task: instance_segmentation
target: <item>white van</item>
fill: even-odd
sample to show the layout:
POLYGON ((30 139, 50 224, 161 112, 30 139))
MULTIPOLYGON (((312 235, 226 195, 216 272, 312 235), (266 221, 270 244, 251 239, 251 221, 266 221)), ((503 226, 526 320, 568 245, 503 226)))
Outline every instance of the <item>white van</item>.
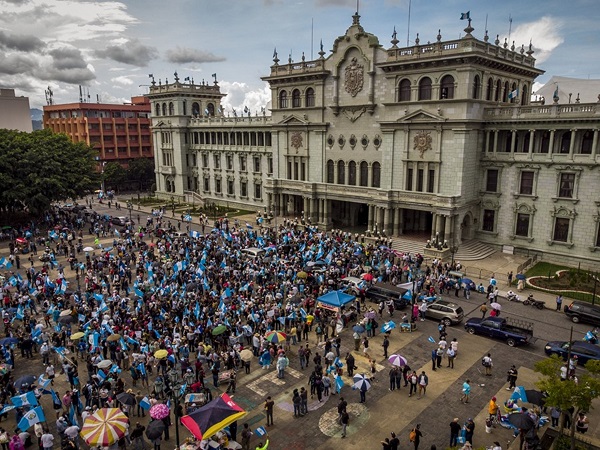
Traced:
POLYGON ((255 247, 249 247, 251 248, 246 248, 241 250, 241 253, 253 259, 255 259, 259 257, 263 257, 266 253, 267 252, 263 249, 255 247))

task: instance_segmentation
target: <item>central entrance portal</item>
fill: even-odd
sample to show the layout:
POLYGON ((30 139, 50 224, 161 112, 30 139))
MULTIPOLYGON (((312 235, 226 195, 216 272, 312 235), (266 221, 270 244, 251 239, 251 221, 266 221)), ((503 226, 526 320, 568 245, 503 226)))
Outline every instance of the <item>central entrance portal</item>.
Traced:
POLYGON ((431 212, 419 210, 415 210, 403 209, 403 234, 418 237, 423 237, 426 241, 430 237, 432 230, 432 224, 433 216, 431 212))

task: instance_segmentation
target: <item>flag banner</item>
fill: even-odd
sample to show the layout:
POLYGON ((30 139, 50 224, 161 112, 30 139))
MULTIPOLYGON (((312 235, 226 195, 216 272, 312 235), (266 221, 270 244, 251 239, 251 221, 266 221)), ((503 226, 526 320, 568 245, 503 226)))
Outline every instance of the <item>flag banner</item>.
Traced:
POLYGON ((151 406, 149 402, 149 399, 146 395, 140 402, 139 404, 141 408, 145 410, 149 410, 151 406))
POLYGON ((25 414, 18 424, 18 428, 22 431, 25 431, 37 423, 46 421, 43 411, 42 407, 39 406, 35 408, 25 413, 25 414))
POLYGON ((435 344, 436 342, 436 340, 431 336, 429 336, 428 339, 428 341, 435 344))
POLYGON ((472 19, 470 17, 470 11, 469 11, 465 13, 461 13, 460 21, 461 20, 468 20, 472 19))
POLYGON ((265 428, 266 427, 260 427, 255 430, 255 434, 260 437, 266 436, 267 432, 265 428))
POLYGON ((29 406, 37 406, 38 402, 34 392, 30 391, 25 394, 13 397, 11 399, 12 404, 16 407, 29 406))

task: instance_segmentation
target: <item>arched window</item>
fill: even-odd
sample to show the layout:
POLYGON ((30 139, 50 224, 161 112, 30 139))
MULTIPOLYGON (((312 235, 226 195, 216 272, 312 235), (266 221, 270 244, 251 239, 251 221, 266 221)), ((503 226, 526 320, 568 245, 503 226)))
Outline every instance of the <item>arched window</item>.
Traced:
POLYGON ((162 106, 162 115, 165 116, 167 115, 167 107, 166 103, 163 103, 162 106))
POLYGON ((590 130, 586 130, 582 137, 582 138, 580 150, 580 154, 591 154, 592 152, 593 134, 590 130))
POLYGON ((451 75, 447 75, 442 78, 440 85, 441 89, 440 90, 440 99, 454 99, 454 79, 451 75))
POLYGON ((492 78, 489 78, 487 84, 486 96, 486 100, 491 101, 493 97, 493 82, 492 78))
POLYGON ((565 131, 562 136, 559 151, 559 153, 564 154, 568 154, 569 152, 571 140, 571 132, 569 131, 565 131))
POLYGON ((169 105, 169 114, 170 116, 174 115, 174 106, 173 102, 170 102, 169 105))
POLYGON ((334 163, 332 160, 328 160, 327 163, 327 183, 334 183, 334 163))
POLYGON ((402 79, 399 84, 398 97, 398 101, 401 102, 406 102, 411 100, 411 83, 409 79, 402 79))
POLYGON ((381 166, 379 162, 374 162, 372 165, 372 187, 380 187, 381 166))
POLYGON ((509 84, 507 80, 504 84, 504 88, 502 100, 505 103, 509 101, 508 96, 510 91, 509 90, 509 84))
POLYGON ((425 77, 419 81, 419 100, 431 100, 432 92, 432 83, 430 78, 426 77, 425 77))
POLYGON ((531 132, 527 131, 524 133, 523 146, 520 152, 526 153, 529 151, 530 139, 530 133, 531 132))
POLYGON ((213 117, 214 117, 215 113, 215 109, 214 104, 210 103, 209 103, 206 108, 208 112, 207 113, 208 116, 213 117))
POLYGON ((305 98, 305 106, 308 107, 314 107, 315 105, 315 94, 314 89, 310 88, 309 87, 306 91, 305 98))
POLYGON ((338 161, 337 166, 338 170, 337 177, 337 184, 345 184, 345 165, 344 161, 338 161))
POLYGON ((523 85, 522 90, 521 100, 520 102, 523 106, 528 104, 528 89, 527 85, 523 85))
POLYGON ((287 102, 288 104, 287 97, 287 92, 285 91, 281 91, 279 95, 279 108, 283 109, 288 107, 287 102))
POLYGON ((550 132, 545 130, 542 134, 541 138, 540 149, 540 153, 549 153, 550 137, 550 132))
POLYGON ((354 161, 350 161, 348 167, 348 184, 354 186, 356 185, 356 164, 354 161))
POLYGON ((496 83, 495 101, 500 101, 501 97, 502 88, 502 84, 500 79, 498 79, 496 83))
POLYGON ((155 106, 155 114, 156 116, 160 116, 160 105, 158 102, 155 106))
POLYGON ((301 107, 300 95, 300 91, 297 89, 295 89, 292 93, 292 108, 297 108, 301 107))
POLYGON ((513 83, 511 87, 510 93, 510 97, 509 99, 510 103, 517 103, 518 94, 517 87, 516 83, 513 83))
POLYGON ((479 99, 481 94, 481 81, 479 75, 474 76, 473 85, 472 98, 475 99, 479 99))
POLYGON ((361 162, 360 165, 360 179, 359 181, 361 186, 367 187, 368 185, 368 166, 367 162, 361 162))
POLYGON ((192 105, 192 116, 195 117, 199 117, 200 115, 200 107, 199 103, 195 102, 192 105))

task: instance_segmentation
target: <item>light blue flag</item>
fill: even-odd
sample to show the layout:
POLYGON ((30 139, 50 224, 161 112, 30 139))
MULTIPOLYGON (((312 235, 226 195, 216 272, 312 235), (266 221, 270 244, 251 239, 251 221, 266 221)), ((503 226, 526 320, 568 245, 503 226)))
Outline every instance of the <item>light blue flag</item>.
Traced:
POLYGON ((143 362, 139 364, 138 363, 137 369, 143 377, 147 376, 146 368, 144 363, 143 362))
POLYGON ((75 404, 72 403, 69 409, 69 413, 68 415, 69 421, 71 424, 72 425, 79 426, 77 419, 77 413, 76 409, 75 404))
POLYGON ((145 410, 149 410, 151 406, 149 402, 149 399, 146 395, 140 402, 139 404, 141 408, 145 410))
POLYGON ((46 421, 43 410, 41 406, 37 406, 37 407, 25 413, 25 414, 18 424, 18 428, 22 431, 28 430, 29 428, 37 423, 46 421))
POLYGON ((428 339, 428 341, 435 344, 436 342, 436 340, 431 336, 429 336, 428 339))
POLYGON ((337 375, 336 374, 335 380, 337 391, 337 392, 341 391, 342 387, 344 386, 344 382, 341 376, 337 375))
POLYGON ((30 391, 22 395, 16 396, 11 398, 11 402, 15 407, 30 406, 37 406, 38 402, 33 391, 30 391))
POLYGON ((7 413, 12 410, 16 408, 16 406, 12 405, 7 405, 1 410, 0 411, 0 415, 7 413))
POLYGON ((182 396, 185 394, 187 387, 187 383, 186 383, 182 385, 179 392, 179 395, 182 396))
POLYGON ((266 435, 267 433, 266 429, 264 427, 260 427, 255 430, 255 434, 259 437, 262 437, 266 435))

